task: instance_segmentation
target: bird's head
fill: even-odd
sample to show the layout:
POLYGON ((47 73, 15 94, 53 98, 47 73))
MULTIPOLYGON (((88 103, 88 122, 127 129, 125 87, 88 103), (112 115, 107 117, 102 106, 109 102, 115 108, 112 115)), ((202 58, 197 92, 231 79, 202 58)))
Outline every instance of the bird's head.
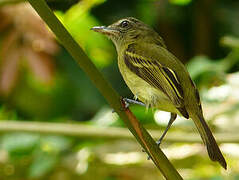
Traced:
POLYGON ((139 41, 143 40, 144 42, 149 41, 153 41, 156 39, 160 38, 156 32, 147 25, 133 17, 127 17, 116 22, 111 25, 107 26, 98 26, 91 28, 93 30, 100 33, 105 35, 113 41, 116 46, 117 47, 118 47, 130 44, 139 41))

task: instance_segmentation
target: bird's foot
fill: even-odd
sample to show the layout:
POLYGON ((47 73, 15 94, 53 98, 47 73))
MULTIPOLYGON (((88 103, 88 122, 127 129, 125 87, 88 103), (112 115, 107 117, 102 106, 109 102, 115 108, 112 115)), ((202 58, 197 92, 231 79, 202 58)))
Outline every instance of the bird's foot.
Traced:
MULTIPOLYGON (((125 106, 127 109, 130 105, 131 104, 135 104, 143 106, 147 106, 145 104, 139 101, 127 98, 123 98, 124 103, 125 101, 125 106)), ((136 97, 137 97, 137 96, 136 95, 136 97)))
MULTIPOLYGON (((161 141, 159 140, 157 142, 156 140, 156 144, 159 146, 157 147, 160 147, 161 141)), ((147 159, 148 160, 152 159, 151 158, 148 154, 147 159)), ((142 151, 142 152, 146 152, 143 148, 142 151)))
MULTIPOLYGON (((147 159, 148 160, 152 159, 151 158, 148 154, 147 159)), ((142 151, 142 152, 146 152, 143 148, 142 151)))
MULTIPOLYGON (((137 98, 137 96, 133 97, 136 98, 135 100, 127 98, 122 98, 122 99, 124 102, 124 107, 121 109, 122 111, 128 108, 130 108, 128 107, 132 104, 135 104, 143 106, 145 106, 145 104, 141 102, 136 100, 137 98)), ((116 112, 113 108, 112 113, 116 112)))
POLYGON ((159 148, 161 144, 161 140, 157 140, 159 141, 156 141, 156 143, 158 146, 159 148))
MULTIPOLYGON (((127 98, 122 98, 122 99, 124 102, 124 106, 121 110, 123 111, 128 108, 130 108, 128 107, 132 104, 135 104, 143 106, 146 106, 144 103, 139 101, 127 98)), ((117 112, 113 109, 112 112, 113 113, 117 112)), ((137 99, 137 96, 133 97, 136 99, 137 99)))

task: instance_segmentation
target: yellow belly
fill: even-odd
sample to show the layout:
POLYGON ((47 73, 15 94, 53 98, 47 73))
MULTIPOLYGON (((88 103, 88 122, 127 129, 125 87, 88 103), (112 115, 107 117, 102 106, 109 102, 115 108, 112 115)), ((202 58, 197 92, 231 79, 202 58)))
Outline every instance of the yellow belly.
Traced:
POLYGON ((136 74, 129 70, 125 63, 119 60, 118 63, 119 69, 127 85, 134 95, 141 101, 146 104, 146 106, 150 107, 154 107, 161 110, 175 113, 180 114, 173 104, 171 102, 167 96, 161 91, 160 90, 153 87, 141 78, 136 75, 136 74))

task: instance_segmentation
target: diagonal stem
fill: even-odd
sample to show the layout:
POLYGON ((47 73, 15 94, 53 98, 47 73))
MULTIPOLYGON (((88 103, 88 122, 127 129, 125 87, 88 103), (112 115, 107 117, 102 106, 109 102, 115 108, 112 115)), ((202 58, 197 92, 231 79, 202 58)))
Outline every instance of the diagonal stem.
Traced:
POLYGON ((162 173, 167 180, 182 180, 182 178, 167 158, 159 148, 155 142, 149 134, 142 126, 136 118, 129 109, 125 107, 124 101, 122 101, 120 97, 117 93, 112 87, 104 78, 78 44, 77 44, 69 33, 60 22, 48 6, 44 0, 28 0, 32 6, 46 23, 56 36, 61 43, 68 51, 77 62, 81 68, 82 68, 105 98, 112 108, 115 110, 137 140, 150 156, 154 163, 162 173), (125 109, 125 111, 122 111, 122 105, 125 109))

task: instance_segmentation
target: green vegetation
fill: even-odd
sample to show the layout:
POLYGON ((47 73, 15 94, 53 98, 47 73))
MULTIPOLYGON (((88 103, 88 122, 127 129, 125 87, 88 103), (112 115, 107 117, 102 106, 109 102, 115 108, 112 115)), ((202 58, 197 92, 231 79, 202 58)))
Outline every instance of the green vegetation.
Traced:
MULTIPOLYGON (((131 136, 122 120, 112 110, 84 72, 79 68, 77 64, 35 13, 27 2, 5 0, 0 2, 0 121, 0 180, 37 179, 61 179, 65 180, 76 179, 118 180, 131 179, 164 179, 152 162, 147 160, 146 153, 141 152, 141 148, 131 136), (102 134, 97 134, 97 127, 102 134), (36 124, 39 120, 44 124, 36 124)), ((53 9, 56 15, 87 55, 122 97, 133 97, 124 83, 117 69, 116 53, 112 43, 104 37, 89 30, 92 26, 109 24, 122 17, 129 16, 134 16, 153 26, 163 37, 169 49, 186 64, 191 75, 199 88, 203 104, 204 114, 219 142, 223 142, 221 148, 228 162, 229 170, 225 171, 216 163, 211 162, 192 122, 184 119, 178 119, 170 130, 161 147, 174 166, 184 179, 197 180, 235 180, 239 178, 238 133, 238 124, 237 119, 239 108, 238 84, 239 80, 239 48, 238 17, 239 3, 232 1, 212 1, 179 0, 165 1, 148 0, 120 1, 106 0, 56 1, 47 1, 49 6, 53 9)), ((166 126, 168 114, 149 109, 147 112, 143 107, 132 106, 131 110, 146 128, 154 130, 152 134, 156 139, 166 126)))

